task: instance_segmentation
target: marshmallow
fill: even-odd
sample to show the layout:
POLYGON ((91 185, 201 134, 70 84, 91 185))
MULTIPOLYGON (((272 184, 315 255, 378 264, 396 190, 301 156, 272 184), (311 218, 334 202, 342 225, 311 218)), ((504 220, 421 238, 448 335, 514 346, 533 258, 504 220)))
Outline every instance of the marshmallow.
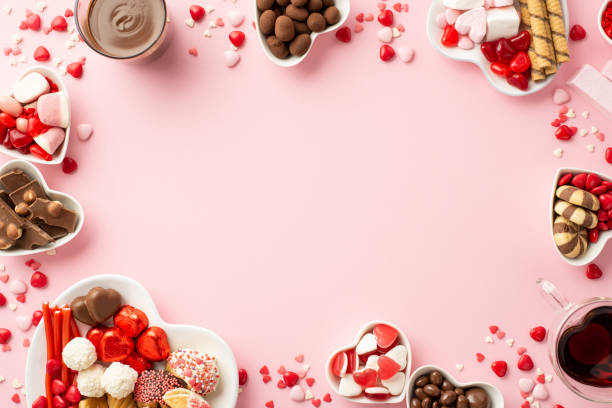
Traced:
POLYGON ((401 394, 405 384, 406 377, 404 373, 400 371, 393 376, 389 379, 385 380, 381 380, 381 384, 389 390, 392 395, 397 395, 401 394))
POLYGON ((62 91, 43 95, 38 100, 38 114, 40 119, 43 124, 65 128, 69 127, 70 119, 70 115, 69 102, 67 93, 62 91))
POLYGON ((343 396, 348 397, 354 397, 360 395, 362 392, 362 387, 355 382, 352 374, 348 374, 341 378, 338 388, 338 393, 343 396))
POLYGON ((568 81, 568 85, 572 86, 586 97, 590 99, 598 105, 605 112, 610 116, 612 116, 612 82, 605 77, 591 65, 586 64, 568 81))
POLYGON ((385 356, 391 359, 400 365, 400 370, 405 370, 407 363, 407 348, 402 345, 398 345, 385 354, 385 356))
POLYGON ((20 117, 16 119, 16 129, 20 132, 25 134, 26 132, 27 134, 28 124, 28 119, 21 117, 20 117))
POLYGON ((487 15, 487 26, 486 41, 494 41, 503 38, 508 38, 514 36, 518 33, 520 22, 520 18, 518 13, 514 6, 510 6, 508 7, 494 8, 487 10, 486 17, 487 15))
POLYGON ((39 145, 43 150, 52 155, 63 142, 65 138, 65 133, 64 129, 57 127, 53 127, 43 133, 34 138, 35 143, 39 145))
POLYGON ((371 333, 366 333, 361 339, 357 345, 355 349, 357 355, 367 354, 373 352, 377 349, 377 341, 375 336, 371 333))
POLYGON ((612 60, 611 60, 609 61, 608 61, 602 70, 602 74, 610 80, 612 81, 612 60))
POLYGON ((35 101, 42 95, 48 93, 50 89, 50 85, 44 76, 36 72, 32 72, 21 79, 13 86, 13 96, 19 103, 26 104, 35 101))
POLYGON ((485 0, 485 7, 488 8, 512 6, 514 5, 514 0, 485 0))
POLYGON ((8 114, 13 117, 18 117, 22 113, 23 109, 22 105, 13 98, 13 97, 5 95, 0 95, 0 111, 8 114))
POLYGON ((487 32, 487 15, 484 7, 477 7, 462 14, 458 17, 455 23, 455 28, 460 34, 467 35, 475 43, 481 43, 487 32))
POLYGON ((467 10, 475 8, 484 6, 484 0, 443 0, 443 5, 448 8, 459 10, 467 10))

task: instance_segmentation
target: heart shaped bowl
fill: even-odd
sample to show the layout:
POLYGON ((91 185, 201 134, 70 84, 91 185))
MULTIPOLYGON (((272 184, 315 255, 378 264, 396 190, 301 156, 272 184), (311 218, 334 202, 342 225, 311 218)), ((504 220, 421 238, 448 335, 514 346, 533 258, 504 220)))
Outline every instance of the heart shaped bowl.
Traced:
POLYGON ((84 222, 84 210, 78 201, 68 194, 50 189, 41 173, 34 165, 27 161, 23 160, 13 160, 6 163, 0 167, 0 175, 12 170, 20 169, 32 179, 38 181, 45 191, 51 200, 61 202, 66 208, 76 212, 78 215, 77 225, 75 231, 64 236, 47 245, 36 248, 31 250, 14 248, 10 248, 6 250, 0 250, 0 256, 29 256, 37 253, 44 252, 61 247, 69 242, 77 236, 81 230, 84 222))
MULTIPOLYGON (((69 304, 76 297, 84 294, 93 287, 113 288, 121 294, 124 302, 140 309, 147 314, 151 326, 158 326, 165 330, 168 336, 170 346, 173 351, 179 348, 192 348, 216 355, 220 376, 220 382, 215 392, 208 395, 206 399, 210 405, 216 408, 234 408, 236 404, 238 395, 238 370, 234 356, 230 348, 221 337, 210 330, 199 327, 188 325, 168 324, 162 320, 150 295, 144 287, 134 280, 120 275, 96 275, 83 280, 75 284, 66 290, 55 300, 55 304, 69 304)), ((25 383, 27 406, 31 406, 32 402, 39 396, 45 394, 44 385, 44 379, 46 359, 46 343, 43 324, 40 324, 34 333, 29 350, 26 364, 25 383)), ((78 322, 80 331, 83 335, 89 327, 78 322)), ((156 363, 157 368, 162 368, 163 363, 156 363)))
POLYGON ((602 25, 603 17, 605 11, 608 5, 611 1, 609 0, 604 0, 599 12, 598 16, 598 20, 597 23, 599 31, 604 39, 611 45, 612 45, 612 38, 609 37, 604 30, 602 25))
MULTIPOLYGON (((31 154, 24 154, 15 149, 7 149, 4 145, 0 143, 0 152, 15 158, 41 164, 49 164, 53 165, 62 163, 62 162, 66 155, 71 127, 70 125, 65 130, 65 138, 63 143, 54 154, 52 160, 48 161, 42 160, 31 154)), ((37 72, 48 78, 58 86, 58 91, 65 91, 68 96, 68 108, 70 111, 70 98, 63 80, 59 74, 56 71, 44 66, 35 66, 26 70, 20 77, 20 79, 33 72, 37 72)))
POLYGON ((420 367, 414 371, 408 382, 408 392, 406 400, 407 407, 410 408, 410 401, 416 387, 415 383, 418 378, 424 375, 427 375, 433 371, 439 371, 448 382, 452 383, 455 387, 466 388, 464 389, 476 387, 482 388, 487 394, 489 398, 489 405, 485 408, 504 408, 504 401, 503 396, 499 389, 492 385, 484 382, 477 382, 461 383, 457 381, 445 370, 439 367, 432 365, 426 365, 420 367))
POLYGON ((365 324, 359 331, 352 344, 338 349, 333 352, 328 359, 326 365, 326 377, 329 384, 333 391, 338 395, 351 402, 366 404, 390 404, 402 402, 405 398, 408 390, 408 379, 411 369, 412 359, 412 355, 410 343, 408 339, 402 330, 394 324, 384 321, 372 321, 365 324), (398 345, 404 345, 407 349, 407 364, 405 369, 403 370, 406 375, 406 380, 402 392, 396 396, 392 396, 386 400, 380 401, 369 399, 363 395, 358 397, 345 397, 339 394, 338 390, 340 381, 333 373, 331 369, 332 361, 336 354, 350 349, 354 349, 365 334, 371 332, 377 324, 383 324, 391 327, 398 331, 399 340, 398 345))
POLYGON ((282 67, 291 67, 296 65, 303 61, 310 52, 314 46, 317 38, 319 36, 335 30, 344 24, 347 19, 350 12, 350 0, 335 0, 335 6, 339 9, 341 17, 340 21, 333 25, 329 26, 321 32, 317 33, 310 33, 312 41, 309 48, 305 54, 299 57, 294 56, 290 56, 286 59, 281 59, 273 55, 270 51, 266 41, 266 36, 261 32, 259 24, 259 18, 261 13, 257 7, 255 0, 253 0, 255 16, 255 22, 259 43, 269 60, 275 64, 282 67))
MULTIPOLYGON (((536 83, 530 80, 530 86, 525 92, 508 84, 505 79, 493 73, 489 68, 490 64, 481 52, 478 43, 472 50, 464 50, 458 47, 448 48, 443 46, 440 41, 443 31, 436 23, 436 16, 445 10, 442 0, 432 0, 427 19, 427 35, 433 47, 446 57, 460 61, 470 62, 480 67, 485 77, 493 87, 502 93, 511 96, 524 96, 535 93, 540 91, 550 84, 557 74, 549 76, 546 80, 536 83)), ((564 19, 566 30, 566 36, 569 29, 568 9, 566 0, 561 0, 564 15, 564 19)), ((515 0, 515 7, 518 7, 518 1, 515 0)))
POLYGON ((553 228, 554 219, 556 215, 553 209, 556 198, 555 194, 558 182, 562 175, 568 173, 576 174, 585 173, 593 173, 598 175, 602 180, 606 180, 612 182, 612 178, 600 173, 584 169, 578 168, 563 167, 558 169, 555 175, 552 188, 550 210, 551 217, 550 219, 551 225, 550 230, 554 246, 559 255, 569 264, 575 266, 583 266, 593 262, 602 251, 605 246, 607 241, 612 238, 612 230, 604 231, 600 231, 599 238, 596 243, 589 243, 589 246, 585 254, 573 259, 565 257, 558 248, 554 241, 553 228))

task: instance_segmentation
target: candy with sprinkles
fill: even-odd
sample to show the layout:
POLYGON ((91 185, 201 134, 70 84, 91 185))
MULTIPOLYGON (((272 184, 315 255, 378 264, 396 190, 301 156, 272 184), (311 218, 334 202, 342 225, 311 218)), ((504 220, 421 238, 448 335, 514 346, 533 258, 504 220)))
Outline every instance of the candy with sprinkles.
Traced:
POLYGON ((203 396, 215 391, 219 381, 219 371, 217 366, 216 357, 193 349, 180 349, 171 353, 167 360, 166 366, 166 370, 186 383, 189 389, 203 396))

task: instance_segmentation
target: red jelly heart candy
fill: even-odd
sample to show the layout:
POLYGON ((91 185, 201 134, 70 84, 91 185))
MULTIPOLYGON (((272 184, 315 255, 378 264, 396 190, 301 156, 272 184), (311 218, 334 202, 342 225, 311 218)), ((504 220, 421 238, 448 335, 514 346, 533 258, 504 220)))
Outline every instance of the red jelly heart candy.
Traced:
POLYGON ((34 52, 33 57, 36 61, 41 62, 47 61, 50 59, 50 55, 48 50, 44 47, 42 46, 38 46, 34 52))
POLYGON ((529 333, 532 339, 538 342, 542 342, 545 339, 546 335, 546 329, 542 326, 538 326, 536 327, 531 329, 529 333))
POLYGON ((398 331, 392 327, 384 324, 378 324, 373 328, 373 333, 376 338, 378 347, 385 349, 393 345, 398 337, 398 331))
POLYGON ((248 374, 246 370, 242 368, 238 370, 239 385, 242 386, 244 386, 247 382, 248 378, 248 374))
POLYGON ((119 362, 127 358, 131 354, 134 349, 134 342, 118 328, 110 328, 105 331, 100 340, 99 347, 100 352, 98 358, 104 362, 119 362))
POLYGON ((529 57, 526 52, 520 50, 513 58, 510 63, 510 68, 513 72, 520 73, 524 72, 530 68, 531 64, 529 57))
POLYGON ((334 357, 331 362, 331 370, 333 374, 340 378, 342 378, 347 372, 347 356, 345 352, 338 352, 334 357))
POLYGON ((606 186, 602 185, 601 185, 589 190, 592 194, 597 195, 603 194, 604 193, 608 191, 608 189, 606 186))
POLYGON ((585 186, 588 191, 590 191, 594 188, 600 186, 602 181, 600 177, 596 174, 592 173, 589 173, 587 177, 585 186))
POLYGON ((152 361, 161 361, 166 359, 170 353, 170 348, 165 331, 159 327, 154 326, 145 330, 145 332, 138 338, 137 347, 138 352, 146 358, 152 361))
POLYGON ((495 374, 499 377, 503 377, 506 375, 507 371, 507 363, 502 360, 498 360, 500 361, 495 361, 491 364, 491 368, 495 374))
POLYGON ((386 9, 381 11, 377 18, 380 24, 384 26, 390 26, 393 24, 394 18, 393 13, 390 9, 386 9))
POLYGON ((576 24, 571 27, 569 35, 572 40, 576 41, 583 40, 586 36, 586 31, 581 25, 577 24, 576 24))
POLYGON ((400 370, 401 366, 389 357, 384 356, 380 356, 378 360, 378 365, 379 369, 378 370, 379 376, 381 380, 387 380, 394 376, 400 370))
POLYGON ((205 17, 205 12, 204 8, 198 5, 192 5, 189 10, 191 16, 194 21, 198 21, 205 17))
POLYGON ((32 137, 36 137, 45 132, 50 128, 41 122, 39 117, 37 114, 28 119, 27 133, 32 137))
POLYGON ((66 384, 59 379, 54 379, 51 384, 51 390, 54 396, 55 395, 59 395, 63 394, 66 390, 67 388, 66 384))
POLYGON ((66 68, 67 72, 72 76, 75 78, 79 78, 82 76, 83 72, 83 67, 81 63, 79 62, 69 64, 66 68))
POLYGON ((524 91, 528 89, 529 84, 529 80, 523 75, 518 73, 516 73, 507 78, 508 85, 509 84, 517 88, 524 91))
POLYGON ((570 182, 570 181, 573 177, 573 174, 569 173, 568 173, 564 175, 559 179, 558 186, 562 186, 565 185, 570 182))
POLYGON ((591 243, 595 243, 598 241, 599 235, 599 230, 595 228, 590 230, 589 231, 589 242, 591 243))
POLYGON ((62 171, 67 174, 70 174, 77 170, 78 166, 78 164, 74 158, 68 156, 63 159, 62 164, 62 171))
POLYGON ((342 27, 336 31, 336 38, 340 41, 346 43, 347 43, 351 41, 351 31, 349 27, 343 26, 345 27, 342 27))
POLYGON ((16 129, 13 129, 9 131, 9 137, 11 141, 11 144, 16 148, 20 148, 26 146, 27 146, 33 142, 33 138, 29 134, 25 134, 20 132, 16 129))
POLYGON ((236 47, 240 47, 243 43, 245 39, 245 34, 241 31, 238 30, 230 32, 229 37, 230 42, 236 47))
POLYGON ((1 125, 5 128, 10 129, 14 128, 16 125, 15 119, 11 116, 3 112, 0 112, 0 125, 1 125))
POLYGON ((602 270, 595 264, 592 263, 587 266, 586 271, 586 276, 587 278, 592 280, 601 278, 603 274, 602 270))
POLYGON ((81 400, 81 395, 76 385, 71 385, 67 390, 65 394, 64 393, 64 398, 69 402, 76 404, 77 403, 81 400))
POLYGON ((51 22, 51 28, 56 31, 66 31, 67 29, 67 23, 66 19, 62 16, 58 15, 59 16, 54 17, 51 22))
POLYGON ((47 408, 47 398, 44 396, 39 396, 32 404, 32 408, 47 408))
POLYGON ((605 159, 607 162, 612 164, 612 147, 607 147, 605 151, 605 159))
POLYGON ((572 184, 576 187, 582 189, 584 189, 586 185, 587 175, 586 173, 582 173, 575 175, 572 179, 572 184))
POLYGON ((124 364, 129 366, 139 373, 139 374, 146 370, 150 370, 152 363, 136 352, 134 351, 125 359, 121 362, 124 364))
POLYGON ((39 15, 37 14, 33 14, 29 16, 28 16, 25 21, 28 28, 35 31, 39 30, 41 26, 41 19, 39 15))
POLYGON ((0 344, 4 345, 5 344, 8 342, 12 335, 12 334, 9 329, 4 328, 0 328, 0 344))
POLYGON ((509 39, 510 44, 514 50, 519 51, 527 51, 531 43, 531 34, 526 30, 520 31, 520 33, 509 39))
POLYGON ((373 369, 368 368, 360 371, 355 371, 353 374, 353 378, 356 383, 360 385, 364 388, 375 387, 377 383, 377 372, 373 369))
POLYGON ((518 369, 524 371, 529 371, 534 368, 534 364, 531 358, 528 354, 524 354, 519 357, 519 359, 517 365, 518 369))
POLYGON ((125 305, 116 313, 113 320, 115 326, 122 330, 128 337, 136 337, 146 329, 149 324, 148 318, 144 312, 130 305, 125 305))
POLYGON ((598 196, 598 198, 600 202, 601 207, 603 210, 608 211, 612 208, 612 194, 606 193, 598 196))
POLYGON ((485 42, 481 44, 480 48, 482 53, 489 62, 495 62, 497 61, 497 57, 496 50, 497 42, 485 42))
POLYGON ((514 56, 516 52, 510 43, 508 39, 503 38, 498 41, 496 48, 496 52, 498 59, 503 62, 509 62, 514 56))
POLYGON ((494 62, 490 64, 490 70, 497 75, 504 77, 509 77, 512 73, 511 68, 506 65, 502 63, 498 62, 494 62))
POLYGON ((457 45, 459 40, 459 35, 455 28, 451 25, 447 25, 444 30, 441 39, 441 44, 446 47, 453 47, 457 45))
POLYGON ((299 377, 297 373, 290 371, 286 371, 283 375, 283 379, 285 383, 288 387, 292 387, 297 384, 298 380, 299 382, 299 377))
POLYGON ((381 60, 385 62, 389 61, 390 60, 395 56, 395 52, 393 48, 389 45, 387 44, 383 44, 380 48, 379 55, 381 60))
POLYGON ((36 327, 39 323, 41 320, 43 316, 42 311, 38 310, 37 310, 33 312, 32 319, 32 325, 36 327))
POLYGON ((95 346, 99 359, 101 355, 100 342, 104 334, 109 328, 102 326, 95 326, 90 328, 85 337, 95 346))
POLYGON ((564 125, 561 125, 556 129, 554 134, 557 139, 560 140, 570 140, 573 135, 571 130, 568 126, 564 125))
POLYGON ((47 361, 46 366, 46 372, 52 378, 56 378, 60 376, 61 370, 62 365, 60 361, 57 359, 51 359, 47 361))

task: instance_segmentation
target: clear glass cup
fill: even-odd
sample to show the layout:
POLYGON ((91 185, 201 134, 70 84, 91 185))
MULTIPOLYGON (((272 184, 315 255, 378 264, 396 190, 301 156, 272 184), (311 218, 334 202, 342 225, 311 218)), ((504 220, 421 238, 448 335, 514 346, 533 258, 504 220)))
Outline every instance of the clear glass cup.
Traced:
POLYGON ((168 10, 164 0, 124 0, 120 1, 121 5, 112 10, 114 15, 119 7, 130 7, 139 2, 155 2, 157 6, 161 7, 161 13, 159 13, 159 20, 155 23, 162 26, 158 33, 155 33, 153 40, 142 46, 129 52, 124 53, 109 51, 98 41, 90 28, 90 14, 93 6, 100 4, 110 0, 76 0, 74 13, 76 22, 76 27, 81 37, 88 46, 98 53, 106 57, 121 60, 137 61, 148 60, 158 57, 168 48, 169 42, 169 34, 170 28, 168 10))
POLYGON ((567 387, 579 396, 592 402, 612 404, 612 387, 599 387, 586 384, 575 379, 566 372, 561 365, 560 360, 560 356, 559 343, 563 334, 567 330, 581 325, 584 321, 585 316, 590 312, 597 308, 604 307, 612 307, 612 298, 606 297, 597 297, 584 300, 575 304, 568 301, 551 282, 539 278, 537 282, 542 293, 551 305, 557 309, 557 313, 553 324, 548 333, 548 351, 551 362, 557 375, 567 387))

